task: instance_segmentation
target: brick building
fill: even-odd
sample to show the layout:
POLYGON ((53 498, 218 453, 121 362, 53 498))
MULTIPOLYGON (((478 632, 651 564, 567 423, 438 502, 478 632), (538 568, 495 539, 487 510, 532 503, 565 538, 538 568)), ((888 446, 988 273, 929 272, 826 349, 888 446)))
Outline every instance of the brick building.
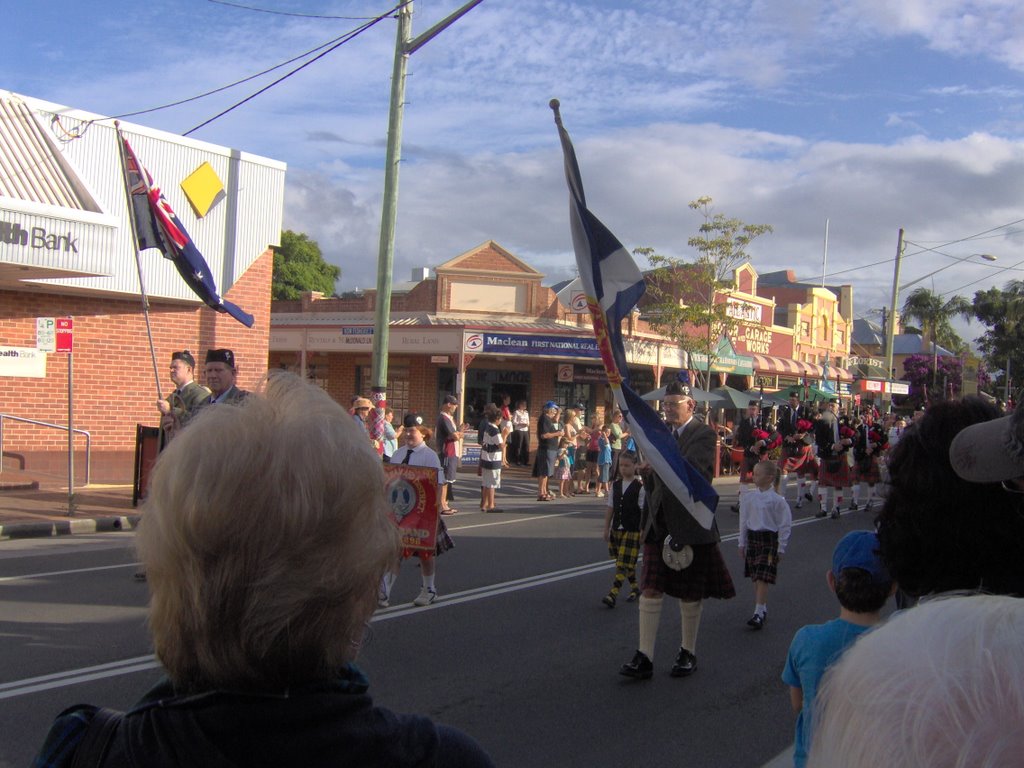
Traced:
MULTIPOLYGON (((157 375, 165 395, 172 387, 167 372, 172 351, 188 348, 200 362, 207 348, 234 348, 240 365, 240 386, 252 387, 265 372, 270 324, 271 246, 279 241, 283 208, 284 165, 275 161, 135 125, 121 124, 121 130, 207 261, 221 295, 255 316, 252 329, 203 305, 160 251, 149 249, 140 253, 156 357, 156 375, 150 352, 115 128, 108 118, 0 91, 0 318, 0 409, 5 459, 25 458, 28 468, 47 469, 66 460, 67 432, 24 422, 21 418, 65 427, 68 419, 68 362, 73 361, 73 427, 90 433, 93 467, 105 467, 110 477, 93 476, 92 480, 130 480, 137 424, 156 424, 157 375), (37 350, 37 318, 72 318, 74 356, 37 350)), ((76 435, 76 479, 83 479, 85 438, 76 435)))

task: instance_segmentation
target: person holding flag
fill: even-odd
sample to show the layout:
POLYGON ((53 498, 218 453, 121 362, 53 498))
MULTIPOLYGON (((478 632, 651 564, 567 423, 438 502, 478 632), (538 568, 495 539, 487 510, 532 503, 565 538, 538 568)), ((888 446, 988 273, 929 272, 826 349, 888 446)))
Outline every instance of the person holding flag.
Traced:
POLYGON ((671 673, 675 676, 689 676, 696 668, 695 644, 703 597, 733 597, 736 593, 718 546, 720 538, 714 516, 719 497, 710 484, 716 443, 715 432, 694 417, 695 401, 681 383, 669 384, 664 401, 668 424, 631 388, 622 330, 623 321, 642 298, 646 288, 642 273, 620 241, 588 210, 574 148, 561 120, 558 100, 550 101, 563 151, 566 181, 570 192, 570 223, 579 274, 593 322, 595 337, 612 393, 646 465, 651 484, 647 518, 640 628, 641 647, 619 673, 639 679, 649 679, 654 671, 651 658, 664 592, 680 599, 683 618, 683 642, 671 673))

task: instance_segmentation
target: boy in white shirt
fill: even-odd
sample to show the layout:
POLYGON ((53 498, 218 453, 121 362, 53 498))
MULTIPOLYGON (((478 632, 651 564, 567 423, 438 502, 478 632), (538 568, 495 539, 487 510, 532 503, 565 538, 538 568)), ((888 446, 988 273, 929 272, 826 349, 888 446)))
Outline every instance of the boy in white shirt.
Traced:
POLYGON ((778 563, 789 541, 792 524, 792 515, 789 505, 778 492, 779 472, 777 465, 770 461, 760 461, 753 469, 754 489, 742 495, 740 501, 739 552, 744 561, 744 575, 754 581, 756 602, 754 615, 747 621, 747 625, 758 631, 765 625, 767 612, 767 597, 769 585, 776 583, 778 563))

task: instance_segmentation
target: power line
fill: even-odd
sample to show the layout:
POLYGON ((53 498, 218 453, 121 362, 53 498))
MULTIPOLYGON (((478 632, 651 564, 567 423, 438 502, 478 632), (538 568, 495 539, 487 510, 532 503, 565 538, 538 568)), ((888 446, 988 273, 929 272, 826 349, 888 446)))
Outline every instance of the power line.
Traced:
POLYGON ((184 136, 188 136, 272 88, 325 56, 369 29, 384 19, 390 16, 409 0, 403 0, 403 2, 344 35, 316 56, 260 89, 182 134, 184 136))
POLYGON ((373 17, 357 17, 326 15, 320 15, 281 11, 244 5, 239 3, 228 2, 225 0, 208 0, 208 2, 244 10, 262 13, 294 17, 316 19, 345 20, 366 20, 373 17))

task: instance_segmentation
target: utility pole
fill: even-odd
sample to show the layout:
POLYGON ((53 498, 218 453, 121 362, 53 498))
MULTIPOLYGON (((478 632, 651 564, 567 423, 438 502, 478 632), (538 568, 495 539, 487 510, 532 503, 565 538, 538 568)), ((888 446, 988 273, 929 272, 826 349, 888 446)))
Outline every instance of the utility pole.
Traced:
POLYGON ((892 395, 891 388, 894 376, 892 371, 893 361, 894 332, 898 308, 898 300, 901 263, 904 247, 904 228, 899 228, 898 241, 895 261, 891 300, 890 312, 886 329, 885 357, 886 373, 888 378, 887 387, 889 397, 890 411, 892 408, 892 395))
POLYGON ((407 64, 409 56, 484 0, 472 0, 415 39, 412 39, 411 17, 414 3, 410 0, 401 5, 398 12, 398 26, 390 102, 381 226, 378 257, 377 286, 372 354, 372 382, 375 404, 384 403, 387 381, 392 275, 400 161, 407 64))

